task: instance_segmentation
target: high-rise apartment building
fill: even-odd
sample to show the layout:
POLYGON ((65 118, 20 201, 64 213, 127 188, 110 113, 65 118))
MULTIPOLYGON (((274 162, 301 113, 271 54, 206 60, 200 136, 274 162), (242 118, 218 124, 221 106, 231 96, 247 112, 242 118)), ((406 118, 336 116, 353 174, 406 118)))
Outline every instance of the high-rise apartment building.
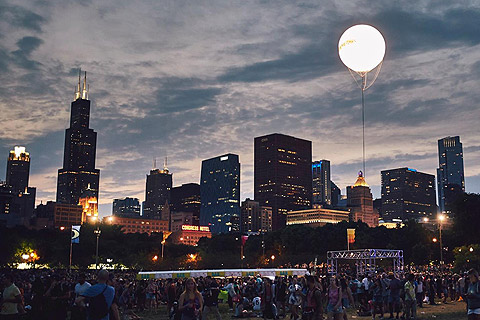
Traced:
POLYGON ((141 209, 140 203, 138 198, 134 198, 126 197, 124 198, 118 199, 114 199, 113 202, 112 216, 133 217, 140 217, 141 209))
POLYGON ((260 206, 259 202, 252 200, 247 198, 241 205, 241 232, 245 233, 254 232, 267 232, 272 231, 272 207, 260 206))
POLYGON ((330 160, 325 160, 315 161, 312 164, 312 174, 313 184, 312 189, 313 195, 313 199, 312 203, 325 206, 332 206, 332 189, 330 177, 330 160))
POLYGON ((232 154, 226 154, 217 157, 202 161, 201 178, 201 182, 200 186, 201 196, 200 226, 209 226, 212 234, 224 233, 232 231, 239 231, 240 209, 240 164, 238 155, 232 154))
POLYGON ((170 206, 172 212, 189 212, 194 213, 199 219, 200 215, 201 198, 200 195, 200 185, 196 183, 187 183, 177 187, 173 187, 171 191, 171 199, 170 206))
POLYGON ((87 189, 91 192, 98 201, 99 179, 100 171, 95 168, 97 134, 93 129, 89 128, 90 110, 90 100, 88 100, 88 91, 86 81, 86 71, 83 83, 83 90, 81 90, 81 84, 80 73, 74 100, 71 104, 70 128, 66 129, 65 140, 63 164, 63 168, 58 170, 57 193, 57 203, 77 205, 79 200, 87 189))
POLYGON ((145 201, 143 209, 143 217, 147 219, 162 219, 162 211, 165 206, 170 206, 170 201, 173 178, 167 167, 165 161, 164 167, 162 170, 154 168, 146 178, 146 190, 145 201))
POLYGON ((464 172, 463 149, 459 136, 449 137, 451 136, 438 140, 438 145, 439 167, 437 171, 438 204, 441 212, 449 212, 452 204, 465 190, 464 172))
POLYGON ((425 217, 429 217, 435 214, 436 210, 435 176, 409 168, 400 168, 381 171, 382 189, 382 201, 381 206, 382 214, 382 218, 389 221, 393 219, 407 220, 412 219, 419 219, 425 217))
POLYGON ((310 208, 312 199, 312 145, 311 141, 301 139, 281 134, 272 134, 254 138, 254 193, 255 201, 259 202, 261 206, 267 206, 272 207, 273 221, 273 230, 277 230, 283 228, 286 224, 286 213, 290 211, 310 208))

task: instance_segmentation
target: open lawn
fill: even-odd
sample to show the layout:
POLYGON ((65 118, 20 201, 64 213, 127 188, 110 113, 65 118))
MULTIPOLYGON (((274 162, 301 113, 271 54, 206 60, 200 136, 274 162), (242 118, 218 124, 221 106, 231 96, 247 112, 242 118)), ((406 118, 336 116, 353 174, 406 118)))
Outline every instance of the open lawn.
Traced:
MULTIPOLYGON (((442 304, 438 301, 436 306, 426 305, 422 308, 417 308, 417 319, 446 320, 462 320, 467 319, 465 306, 465 302, 448 302, 448 304, 442 304)), ((166 313, 166 307, 162 305, 157 311, 149 310, 141 312, 136 312, 140 319, 149 320, 164 320, 168 319, 166 313)), ((230 320, 236 318, 232 318, 233 312, 228 310, 228 306, 224 303, 220 305, 220 310, 223 320, 230 320)), ((348 319, 356 319, 360 320, 365 319, 371 319, 371 316, 363 317, 356 315, 356 311, 353 309, 348 310, 348 319)), ((212 315, 209 315, 209 319, 213 320, 216 318, 212 315)), ((291 319, 288 315, 285 319, 291 319)), ((386 319, 388 318, 388 314, 386 314, 386 319)))

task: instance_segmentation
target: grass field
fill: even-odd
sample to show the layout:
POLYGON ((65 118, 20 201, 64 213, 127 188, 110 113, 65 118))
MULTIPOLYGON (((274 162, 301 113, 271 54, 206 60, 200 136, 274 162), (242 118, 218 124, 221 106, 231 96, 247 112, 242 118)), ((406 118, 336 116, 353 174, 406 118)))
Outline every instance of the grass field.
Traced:
MULTIPOLYGON (((446 320, 462 320, 467 319, 465 306, 465 302, 448 302, 448 304, 442 304, 438 303, 436 306, 426 305, 422 308, 417 308, 417 319, 446 320)), ((136 313, 140 316, 140 319, 149 320, 164 320, 168 319, 166 313, 166 306, 162 306, 157 310, 148 310, 136 313)), ((229 311, 227 304, 222 304, 219 306, 223 320, 231 320, 232 318, 233 312, 229 311)), ((364 319, 366 320, 371 319, 371 316, 365 317, 357 316, 355 310, 351 309, 348 312, 348 319, 356 319, 360 320, 364 319)), ((215 320, 213 315, 209 316, 210 320, 215 320)), ((291 319, 288 315, 285 319, 291 319)))

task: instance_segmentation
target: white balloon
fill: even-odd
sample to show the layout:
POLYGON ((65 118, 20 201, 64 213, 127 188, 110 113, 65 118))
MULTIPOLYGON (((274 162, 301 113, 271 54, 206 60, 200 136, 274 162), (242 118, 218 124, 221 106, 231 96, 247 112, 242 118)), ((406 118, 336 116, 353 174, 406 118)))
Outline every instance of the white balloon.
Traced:
POLYGON ((381 33, 375 28, 369 25, 354 25, 345 31, 340 38, 338 45, 339 56, 342 62, 350 69, 359 73, 367 73, 379 65, 382 61, 385 55, 386 46, 385 41, 381 33))

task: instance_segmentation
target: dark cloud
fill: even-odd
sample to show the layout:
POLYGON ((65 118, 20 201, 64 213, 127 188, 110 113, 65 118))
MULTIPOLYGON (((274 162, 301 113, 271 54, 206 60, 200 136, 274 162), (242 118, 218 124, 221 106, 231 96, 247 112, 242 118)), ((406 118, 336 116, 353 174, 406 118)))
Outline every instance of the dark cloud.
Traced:
POLYGON ((0 19, 6 21, 13 26, 30 30, 41 32, 42 30, 41 25, 45 23, 46 19, 38 14, 21 6, 0 4, 0 19))

